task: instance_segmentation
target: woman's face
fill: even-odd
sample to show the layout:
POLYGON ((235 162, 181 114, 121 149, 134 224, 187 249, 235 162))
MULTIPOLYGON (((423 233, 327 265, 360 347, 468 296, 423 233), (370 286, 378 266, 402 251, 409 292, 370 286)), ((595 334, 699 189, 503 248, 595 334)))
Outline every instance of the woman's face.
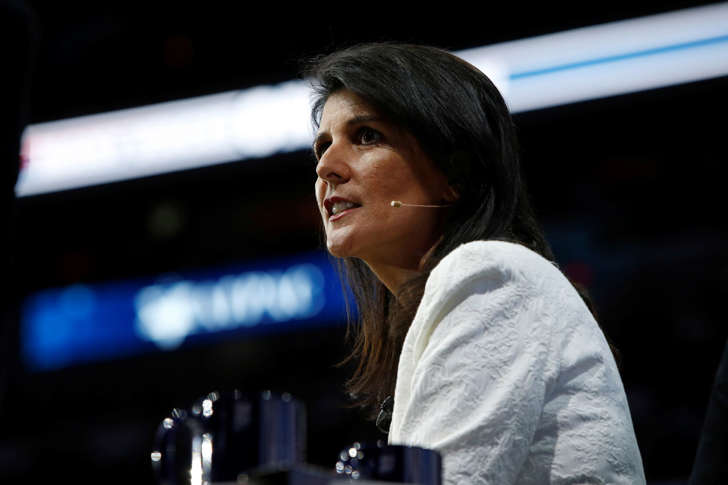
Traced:
POLYGON ((424 153, 412 135, 382 117, 360 97, 348 90, 341 90, 332 94, 325 103, 318 133, 314 142, 314 151, 318 160, 316 171, 318 176, 315 186, 316 196, 326 235, 327 246, 330 253, 338 257, 358 257, 372 266, 387 265, 417 270, 423 256, 433 247, 439 237, 439 228, 446 209, 439 208, 391 207, 391 201, 396 200, 411 204, 443 204, 449 193, 447 179, 424 153))

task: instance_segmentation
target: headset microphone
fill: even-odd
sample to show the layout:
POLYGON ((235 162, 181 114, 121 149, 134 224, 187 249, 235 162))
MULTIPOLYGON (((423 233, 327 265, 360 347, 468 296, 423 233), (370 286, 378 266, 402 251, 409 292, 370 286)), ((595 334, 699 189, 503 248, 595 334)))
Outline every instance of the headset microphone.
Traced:
POLYGON ((394 208, 399 208, 403 206, 414 207, 436 208, 440 208, 451 207, 451 204, 445 205, 430 205, 410 204, 404 203, 400 201, 396 200, 392 200, 390 205, 394 208))

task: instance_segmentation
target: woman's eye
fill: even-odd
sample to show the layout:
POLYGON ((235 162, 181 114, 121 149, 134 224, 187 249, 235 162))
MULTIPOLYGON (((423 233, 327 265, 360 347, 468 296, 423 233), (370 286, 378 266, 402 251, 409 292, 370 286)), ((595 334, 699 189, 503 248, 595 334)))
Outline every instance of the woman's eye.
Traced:
POLYGON ((330 142, 322 142, 318 144, 317 144, 314 149, 314 154, 316 158, 317 162, 318 162, 330 144, 330 142))
POLYGON ((371 128, 367 127, 363 127, 358 130, 357 136, 359 141, 363 144, 370 144, 378 142, 381 138, 381 134, 377 131, 371 128))

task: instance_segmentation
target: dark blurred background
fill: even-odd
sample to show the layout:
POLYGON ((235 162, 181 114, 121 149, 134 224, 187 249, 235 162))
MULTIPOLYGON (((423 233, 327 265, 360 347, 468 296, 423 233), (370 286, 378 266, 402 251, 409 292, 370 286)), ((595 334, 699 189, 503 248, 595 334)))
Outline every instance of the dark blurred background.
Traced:
MULTIPOLYGON (((16 206, 15 247, 8 291, 11 310, 3 328, 3 384, 0 399, 0 481, 32 483, 64 477, 76 483, 153 483, 149 457, 155 427, 173 406, 185 406, 214 388, 287 390, 305 402, 309 411, 308 462, 331 467, 339 450, 353 441, 384 437, 355 409, 348 408, 342 385, 352 368, 335 366, 347 353, 344 321, 233 338, 46 371, 31 371, 20 358, 20 302, 39 290, 81 283, 89 285, 282 257, 321 248, 312 189, 314 177, 310 154, 300 152, 19 199, 16 206)), ((728 293, 728 258, 722 165, 728 160, 725 139, 728 77, 516 114, 526 174, 536 207, 563 270, 592 291, 604 330, 622 354, 621 369, 649 482, 683 482, 690 473, 713 376, 728 335, 723 309, 728 293)), ((38 37, 27 116, 36 123, 296 79, 300 59, 360 41, 394 40, 424 43, 456 50, 709 3, 705 2, 615 2, 577 6, 492 5, 476 13, 467 6, 400 8, 369 3, 263 7, 239 2, 27 2, 25 18, 38 37)))

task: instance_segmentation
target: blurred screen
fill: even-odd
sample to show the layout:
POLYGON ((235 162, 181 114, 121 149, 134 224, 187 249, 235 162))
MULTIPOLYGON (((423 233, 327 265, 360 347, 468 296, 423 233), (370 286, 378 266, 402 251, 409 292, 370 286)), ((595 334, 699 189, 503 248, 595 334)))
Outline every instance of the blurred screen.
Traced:
POLYGON ((37 292, 26 298, 22 308, 21 324, 22 354, 25 365, 32 370, 54 370, 73 364, 133 355, 143 352, 170 351, 200 341, 210 342, 219 339, 262 333, 279 332, 294 328, 345 321, 346 312, 342 288, 335 270, 324 253, 315 252, 275 261, 258 262, 191 273, 167 274, 153 278, 93 285, 80 284, 37 292))

